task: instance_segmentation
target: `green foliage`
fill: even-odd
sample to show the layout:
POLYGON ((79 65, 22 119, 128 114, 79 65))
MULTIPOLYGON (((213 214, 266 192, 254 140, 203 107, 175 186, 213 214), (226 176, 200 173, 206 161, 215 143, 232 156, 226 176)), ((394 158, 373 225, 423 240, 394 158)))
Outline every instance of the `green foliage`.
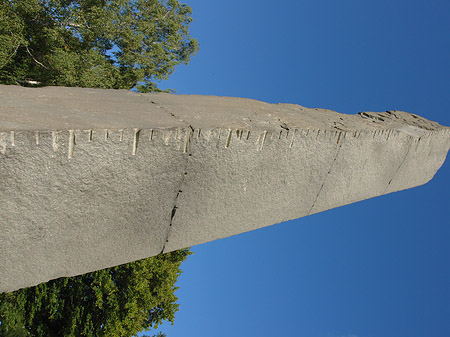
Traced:
POLYGON ((0 84, 29 84, 107 88, 136 89, 143 92, 158 91, 157 82, 168 77, 173 71, 175 66, 181 63, 188 64, 191 55, 198 50, 198 42, 189 36, 189 25, 192 20, 190 8, 176 0, 9 0, 0 0, 0 84))
POLYGON ((0 294, 0 336, 27 336, 44 337, 55 336, 92 337, 109 336, 107 337, 134 336, 140 331, 156 328, 163 320, 174 321, 174 314, 178 309, 175 283, 181 272, 180 265, 190 253, 188 249, 184 249, 111 268, 69 278, 61 278, 10 293, 0 294))

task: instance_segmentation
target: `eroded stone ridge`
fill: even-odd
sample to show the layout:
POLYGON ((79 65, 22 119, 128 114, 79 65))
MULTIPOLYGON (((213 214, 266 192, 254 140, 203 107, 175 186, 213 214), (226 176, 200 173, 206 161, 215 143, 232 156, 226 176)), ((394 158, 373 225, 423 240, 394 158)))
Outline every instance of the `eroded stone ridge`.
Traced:
POLYGON ((0 292, 10 291, 59 277, 77 275, 244 232, 384 194, 424 184, 432 178, 444 161, 450 145, 450 129, 418 116, 399 111, 363 112, 358 115, 348 115, 322 109, 312 109, 290 104, 271 104, 240 98, 159 94, 139 94, 126 91, 51 87, 35 89, 12 86, 0 86, 0 191, 3 197, 0 209, 0 292))

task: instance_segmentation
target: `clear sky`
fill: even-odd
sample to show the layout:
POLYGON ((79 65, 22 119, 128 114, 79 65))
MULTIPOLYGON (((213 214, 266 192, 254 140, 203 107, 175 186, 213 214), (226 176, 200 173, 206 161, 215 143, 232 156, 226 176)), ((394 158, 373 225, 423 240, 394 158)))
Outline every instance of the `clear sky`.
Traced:
MULTIPOLYGON (((163 324, 160 329, 170 337, 251 336, 349 337, 450 337, 450 160, 447 161, 433 180, 424 186, 368 200, 304 218, 193 247, 194 253, 183 265, 177 293, 181 307, 174 325, 163 324)), ((338 0, 284 0, 280 1, 234 0, 222 1, 184 0, 193 10, 192 35, 200 41, 200 51, 187 66, 182 66, 160 87, 176 89, 178 94, 198 94, 245 97, 273 103, 296 103, 307 107, 326 108, 352 114, 362 111, 404 110, 450 126, 450 1, 446 0, 338 0)))

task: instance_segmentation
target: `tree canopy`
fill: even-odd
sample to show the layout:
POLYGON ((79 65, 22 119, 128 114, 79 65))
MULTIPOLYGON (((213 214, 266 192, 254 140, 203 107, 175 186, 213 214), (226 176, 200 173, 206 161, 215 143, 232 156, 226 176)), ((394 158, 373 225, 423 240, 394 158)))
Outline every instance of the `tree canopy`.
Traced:
POLYGON ((134 336, 141 331, 157 327, 163 320, 174 321, 174 314, 178 309, 177 298, 174 293, 176 281, 181 272, 180 265, 190 253, 188 249, 184 249, 111 268, 69 278, 60 278, 28 288, 9 293, 0 294, 0 336, 11 337, 31 336, 38 337, 68 336, 73 337, 105 337, 134 336))
POLYGON ((157 82, 168 77, 173 71, 175 66, 181 63, 187 64, 192 54, 198 50, 198 42, 189 36, 189 27, 192 20, 190 7, 175 0, 0 0, 0 84, 29 84, 124 89, 135 89, 143 92, 150 91, 158 91, 157 82))

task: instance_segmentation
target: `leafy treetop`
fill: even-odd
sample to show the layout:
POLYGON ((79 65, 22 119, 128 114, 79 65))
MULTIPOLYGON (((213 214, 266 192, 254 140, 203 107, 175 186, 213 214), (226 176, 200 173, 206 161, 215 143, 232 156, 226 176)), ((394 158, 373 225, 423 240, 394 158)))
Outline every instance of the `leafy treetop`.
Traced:
POLYGON ((156 82, 167 78, 173 71, 175 66, 181 63, 188 64, 191 55, 198 50, 198 42, 189 36, 189 26, 191 22, 191 8, 174 0, 0 0, 0 84, 28 84, 70 86, 123 89, 135 89, 143 92, 152 91, 159 91, 156 82))
POLYGON ((42 337, 64 336, 69 337, 109 337, 136 336, 138 332, 158 327, 163 320, 174 321, 174 314, 178 309, 177 298, 174 293, 176 281, 181 272, 180 265, 190 253, 188 248, 130 263, 70 278, 61 278, 10 293, 0 294, 0 336, 11 337, 33 336, 42 337))

